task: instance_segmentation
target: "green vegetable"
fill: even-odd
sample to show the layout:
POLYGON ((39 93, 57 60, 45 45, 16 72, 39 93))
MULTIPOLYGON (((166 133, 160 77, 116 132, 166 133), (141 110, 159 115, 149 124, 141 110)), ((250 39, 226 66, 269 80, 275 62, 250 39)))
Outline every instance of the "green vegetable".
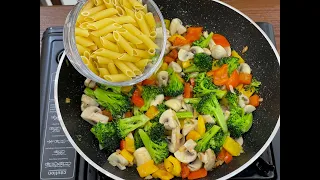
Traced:
POLYGON ((184 89, 183 81, 182 83, 179 76, 172 68, 169 68, 167 69, 169 76, 169 81, 167 86, 166 86, 164 90, 165 96, 175 97, 183 93, 184 89))
POLYGON ((239 106, 238 103, 239 99, 238 95, 229 91, 226 95, 225 97, 228 103, 228 105, 231 109, 233 108, 237 108, 239 106))
POLYGON ((139 109, 142 111, 147 111, 149 108, 152 100, 154 100, 156 96, 163 93, 162 88, 155 86, 143 86, 142 97, 144 101, 144 105, 139 109))
POLYGON ((246 91, 250 89, 253 89, 254 91, 254 92, 258 93, 258 92, 260 88, 261 82, 259 81, 254 77, 253 77, 251 82, 250 85, 245 85, 244 88, 246 91))
POLYGON ((212 39, 213 33, 212 31, 208 36, 206 39, 204 36, 199 37, 201 38, 200 39, 192 43, 194 44, 191 45, 195 46, 198 46, 202 48, 207 48, 209 45, 210 40, 212 39))
POLYGON ((225 90, 221 90, 212 82, 212 78, 208 76, 207 76, 205 72, 201 73, 199 73, 195 80, 195 86, 193 89, 193 90, 195 97, 201 97, 207 94, 211 93, 215 93, 218 98, 221 99, 225 94, 226 96, 227 91, 225 90))
POLYGON ((234 70, 235 70, 240 66, 239 59, 239 58, 231 56, 232 57, 225 57, 220 59, 217 63, 220 67, 224 64, 227 64, 228 66, 228 74, 229 78, 230 76, 234 70))
POLYGON ((147 123, 146 124, 144 127, 144 130, 148 135, 151 139, 153 141, 155 141, 159 139, 165 138, 164 133, 165 133, 165 129, 164 125, 156 121, 151 122, 147 123))
POLYGON ((192 72, 194 73, 189 73, 184 75, 183 78, 187 83, 191 78, 194 78, 198 76, 199 72, 192 72))
POLYGON ((225 134, 228 130, 228 128, 226 122, 225 117, 222 110, 217 98, 215 94, 211 93, 210 94, 204 95, 199 102, 196 107, 197 112, 198 112, 201 114, 214 116, 217 122, 222 129, 225 134))
POLYGON ((168 144, 165 139, 161 139, 154 141, 152 141, 146 132, 145 132, 141 129, 139 129, 139 134, 142 140, 145 147, 148 151, 151 157, 154 161, 157 164, 162 163, 164 159, 168 157, 169 153, 168 146, 168 144))
POLYGON ((176 116, 180 119, 191 118, 193 118, 193 113, 189 111, 178 111, 180 112, 176 112, 176 116))
POLYGON ((198 141, 197 139, 197 144, 195 148, 196 151, 199 152, 203 152, 207 150, 209 147, 210 149, 210 143, 209 143, 210 141, 221 128, 219 126, 215 125, 212 128, 206 132, 198 141))
POLYGON ((140 108, 136 106, 134 106, 133 109, 133 115, 135 116, 143 114, 140 110, 140 108))
POLYGON ((226 137, 230 135, 230 133, 229 132, 225 133, 220 129, 217 134, 215 134, 213 138, 210 140, 209 145, 210 143, 210 148, 216 153, 218 153, 221 149, 226 139, 226 137))
POLYGON ((142 128, 137 128, 139 129, 136 129, 133 135, 134 139, 135 150, 136 149, 137 149, 144 146, 144 145, 141 138, 139 134, 139 131, 138 130, 142 128))
POLYGON ((96 88, 94 91, 95 98, 96 98, 98 103, 102 106, 109 110, 114 118, 118 118, 123 116, 122 115, 126 112, 127 112, 131 105, 129 97, 125 95, 109 91, 106 91, 100 88, 96 88))
POLYGON ((213 58, 211 56, 204 53, 198 53, 194 55, 193 64, 185 69, 184 70, 185 73, 197 72, 210 71, 212 68, 213 58))
POLYGON ((119 131, 120 136, 121 138, 125 138, 129 133, 142 126, 148 121, 150 120, 146 115, 142 114, 143 115, 134 116, 127 118, 122 119, 118 119, 116 123, 117 123, 117 127, 119 131))
POLYGON ((198 98, 185 98, 183 99, 185 103, 190 104, 196 105, 198 103, 200 103, 198 102, 202 99, 198 98))
POLYGON ((210 130, 214 125, 214 123, 205 123, 205 125, 206 131, 210 130))
POLYGON ((95 136, 98 140, 99 141, 99 145, 107 154, 111 154, 112 153, 117 149, 119 148, 120 144, 120 140, 121 140, 118 134, 117 129, 115 123, 111 122, 105 123, 106 124, 99 122, 97 124, 93 126, 90 130, 95 136))
POLYGON ((95 91, 89 88, 87 86, 84 91, 84 93, 88 96, 93 97, 91 98, 95 98, 94 92, 95 91))
POLYGON ((121 86, 114 86, 106 85, 98 83, 97 82, 98 87, 104 90, 110 90, 116 93, 121 93, 121 86))
POLYGON ((253 122, 253 117, 252 113, 245 114, 243 109, 239 107, 237 108, 235 108, 231 109, 229 118, 228 119, 227 124, 230 134, 231 137, 237 138, 248 131, 251 127, 253 122))
POLYGON ((160 104, 159 105, 158 103, 157 108, 159 112, 151 121, 151 122, 156 121, 158 122, 160 117, 165 110, 166 112, 166 105, 163 103, 160 104))

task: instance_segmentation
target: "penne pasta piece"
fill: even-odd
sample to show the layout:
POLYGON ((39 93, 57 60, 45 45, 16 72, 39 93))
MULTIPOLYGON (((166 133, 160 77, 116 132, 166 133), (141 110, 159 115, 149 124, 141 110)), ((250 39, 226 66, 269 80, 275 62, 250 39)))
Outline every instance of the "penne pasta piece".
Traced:
POLYGON ((125 50, 117 43, 119 51, 119 53, 125 53, 125 50))
POLYGON ((86 17, 85 18, 86 21, 97 21, 105 18, 110 17, 118 13, 118 11, 114 8, 108 8, 110 9, 106 9, 99 12, 90 16, 86 17))
POLYGON ((157 35, 156 31, 151 31, 149 35, 149 38, 154 41, 157 35))
POLYGON ((97 61, 101 66, 103 64, 114 63, 114 61, 108 58, 100 56, 96 56, 97 61))
POLYGON ((149 48, 159 49, 157 48, 159 48, 157 44, 154 44, 156 43, 152 41, 149 37, 144 34, 140 34, 136 36, 149 48))
POLYGON ((149 50, 149 49, 146 45, 142 43, 143 44, 137 44, 135 45, 137 49, 144 50, 149 50))
POLYGON ((91 30, 98 30, 108 26, 114 23, 114 21, 110 18, 106 18, 99 20, 95 22, 92 22, 88 23, 86 27, 91 30))
POLYGON ((107 68, 110 74, 118 74, 118 71, 114 63, 108 63, 107 66, 109 68, 107 68))
POLYGON ((109 70, 108 72, 107 68, 97 68, 99 72, 99 76, 102 78, 104 78, 104 75, 110 75, 109 70))
POLYGON ((93 73, 98 74, 98 72, 92 61, 84 56, 81 56, 82 60, 85 64, 93 73))
POLYGON ((112 24, 107 26, 101 29, 94 31, 91 32, 92 35, 93 33, 93 35, 98 37, 101 36, 105 35, 116 30, 121 28, 122 26, 120 24, 114 23, 112 24))
POLYGON ((95 45, 91 45, 93 46, 89 46, 88 48, 94 51, 98 49, 99 48, 95 45))
POLYGON ((98 55, 93 53, 90 55, 91 60, 92 59, 96 59, 98 55))
POLYGON ((125 51, 126 53, 127 51, 128 55, 133 56, 133 49, 128 42, 129 41, 127 41, 122 37, 118 31, 113 31, 113 35, 114 39, 118 42, 116 43, 119 44, 125 51))
POLYGON ((113 6, 112 0, 103 0, 104 3, 107 8, 114 8, 114 4, 113 6))
POLYGON ((131 56, 126 53, 123 53, 118 59, 118 60, 125 61, 133 62, 137 62, 142 58, 139 57, 131 56))
POLYGON ((128 23, 133 24, 131 23, 136 23, 136 21, 130 16, 119 16, 121 17, 116 17, 111 19, 113 20, 117 23, 120 24, 124 24, 128 23))
POLYGON ((139 39, 130 33, 130 32, 123 28, 120 29, 116 31, 119 32, 125 39, 134 44, 142 44, 143 42, 139 39))
POLYGON ((91 52, 91 49, 85 47, 79 44, 76 44, 77 48, 78 51, 80 55, 83 55, 85 51, 91 52))
POLYGON ((155 31, 156 27, 156 23, 153 15, 151 12, 147 12, 149 13, 146 13, 145 18, 147 23, 150 30, 151 31, 155 31))
POLYGON ((111 75, 105 75, 104 78, 109 81, 114 82, 119 82, 131 80, 132 78, 127 76, 124 74, 115 74, 111 75))
POLYGON ((151 48, 147 51, 150 56, 154 56, 156 51, 154 48, 151 48))
POLYGON ((142 34, 142 33, 138 28, 131 24, 123 24, 122 26, 128 31, 135 36, 140 35, 138 34, 142 34))
POLYGON ((107 49, 101 48, 93 52, 93 53, 98 55, 101 56, 111 59, 117 59, 123 55, 120 53, 109 50, 107 49))
POLYGON ((140 61, 136 62, 135 61, 135 65, 139 68, 145 68, 143 67, 147 66, 147 64, 152 60, 150 59, 141 59, 140 61))
POLYGON ((106 7, 105 5, 101 5, 99 6, 98 6, 88 9, 82 11, 81 14, 81 15, 86 17, 92 15, 101 11, 107 8, 106 7))
POLYGON ((133 49, 134 56, 140 57, 145 59, 146 58, 150 58, 151 57, 149 53, 148 52, 148 51, 137 49, 133 49))
POLYGON ((130 10, 133 8, 130 2, 128 1, 130 0, 122 0, 122 4, 120 4, 124 7, 123 8, 131 9, 130 10))
POLYGON ((102 36, 103 37, 108 40, 114 43, 116 43, 116 42, 113 37, 113 34, 111 33, 106 34, 108 35, 102 36))
POLYGON ((137 76, 142 74, 141 70, 136 67, 132 62, 124 62, 124 64, 128 66, 135 74, 137 76))
POLYGON ((88 51, 84 51, 83 56, 84 56, 88 59, 90 59, 90 57, 91 53, 88 51))
POLYGON ((97 6, 104 4, 103 3, 103 1, 101 0, 94 0, 94 5, 97 6))
POLYGON ((137 23, 140 28, 141 32, 146 35, 149 36, 150 32, 149 28, 143 15, 140 11, 139 12, 135 12, 135 16, 137 23))
POLYGON ((76 43, 82 45, 82 46, 87 47, 95 45, 93 41, 90 39, 85 37, 79 36, 75 36, 76 43))
POLYGON ((142 12, 146 14, 147 12, 148 14, 147 4, 145 4, 143 10, 142 8, 142 12))
POLYGON ((82 29, 78 27, 76 27, 75 30, 75 36, 77 36, 88 37, 89 35, 89 31, 84 29, 82 29))
POLYGON ((136 76, 134 72, 126 65, 122 62, 120 61, 114 61, 114 63, 119 70, 124 74, 130 77, 134 77, 136 76))
POLYGON ((122 16, 126 15, 125 14, 125 10, 120 6, 115 6, 116 10, 118 11, 117 15, 122 16))
POLYGON ((83 23, 85 21, 85 17, 80 14, 79 14, 77 19, 76 22, 76 26, 78 26, 79 27, 81 23, 83 23))
POLYGON ((139 10, 141 10, 145 7, 141 4, 143 3, 141 3, 136 0, 128 0, 130 4, 131 4, 134 9, 139 10))
POLYGON ((103 45, 102 45, 99 37, 94 36, 91 34, 90 33, 89 37, 95 44, 95 46, 96 44, 98 48, 103 48, 103 45))
POLYGON ((87 27, 90 22, 84 22, 79 25, 79 26, 81 29, 88 30, 88 27, 87 27))
POLYGON ((90 9, 94 7, 94 1, 92 0, 88 0, 84 6, 83 6, 82 10, 90 9))
POLYGON ((120 4, 119 0, 112 0, 112 4, 116 7, 116 6, 120 6, 120 4))
POLYGON ((115 52, 119 52, 119 49, 117 44, 115 44, 112 42, 108 40, 107 40, 105 36, 101 37, 100 36, 100 40, 102 44, 105 49, 108 49, 115 52))

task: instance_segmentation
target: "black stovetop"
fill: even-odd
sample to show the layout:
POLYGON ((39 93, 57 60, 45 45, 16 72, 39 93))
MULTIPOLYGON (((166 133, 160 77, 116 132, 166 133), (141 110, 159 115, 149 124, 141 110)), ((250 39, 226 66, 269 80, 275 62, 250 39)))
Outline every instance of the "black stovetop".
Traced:
MULTIPOLYGON (((40 179, 58 179, 81 180, 98 180, 111 179, 99 172, 85 161, 74 149, 67 139, 58 121, 54 103, 54 98, 53 94, 55 73, 57 68, 59 58, 63 52, 62 31, 62 27, 50 27, 44 32, 42 42, 40 73, 40 179)), ((244 170, 231 179, 280 179, 280 128, 272 143, 266 150, 257 160, 244 170)), ((275 45, 275 42, 272 25, 268 23, 257 23, 266 33, 275 45)))

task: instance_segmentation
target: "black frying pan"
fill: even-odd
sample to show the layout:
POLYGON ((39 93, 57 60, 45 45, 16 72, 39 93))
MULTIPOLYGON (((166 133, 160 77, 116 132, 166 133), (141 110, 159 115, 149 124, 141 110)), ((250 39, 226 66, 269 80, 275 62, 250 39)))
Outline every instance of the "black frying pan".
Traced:
MULTIPOLYGON (((261 155, 271 142, 277 131, 280 125, 280 58, 275 48, 267 37, 263 32, 253 21, 233 8, 223 3, 207 0, 154 0, 161 9, 164 18, 171 19, 176 17, 181 19, 184 24, 197 25, 203 26, 207 30, 223 34, 230 41, 231 47, 240 53, 244 46, 248 46, 249 50, 242 56, 253 70, 253 75, 263 83, 260 92, 263 101, 254 114, 254 118, 253 125, 249 132, 243 135, 244 141, 243 147, 245 152, 238 157, 235 157, 228 165, 224 165, 211 171, 205 179, 226 179, 231 177, 242 171, 261 155)), ((107 157, 103 152, 99 150, 98 142, 94 136, 90 131, 91 125, 85 121, 80 116, 81 112, 80 107, 84 86, 83 85, 85 78, 76 71, 73 67, 61 61, 58 68, 57 73, 55 91, 55 98, 57 110, 60 122, 65 133, 71 143, 80 155, 94 167, 106 175, 115 179, 140 179, 139 175, 134 167, 122 171, 117 168, 110 165, 107 161, 107 157), (71 104, 64 103, 67 97, 71 99, 71 104)))

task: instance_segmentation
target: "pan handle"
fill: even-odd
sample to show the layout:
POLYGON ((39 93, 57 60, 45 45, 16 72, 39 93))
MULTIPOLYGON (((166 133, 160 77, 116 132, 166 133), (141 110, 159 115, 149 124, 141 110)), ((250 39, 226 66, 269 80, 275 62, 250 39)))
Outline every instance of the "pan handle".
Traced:
POLYGON ((264 158, 259 157, 257 160, 255 166, 256 164, 257 171, 260 175, 264 176, 268 176, 269 173, 273 171, 274 171, 275 167, 275 166, 270 164, 263 159, 264 158))

